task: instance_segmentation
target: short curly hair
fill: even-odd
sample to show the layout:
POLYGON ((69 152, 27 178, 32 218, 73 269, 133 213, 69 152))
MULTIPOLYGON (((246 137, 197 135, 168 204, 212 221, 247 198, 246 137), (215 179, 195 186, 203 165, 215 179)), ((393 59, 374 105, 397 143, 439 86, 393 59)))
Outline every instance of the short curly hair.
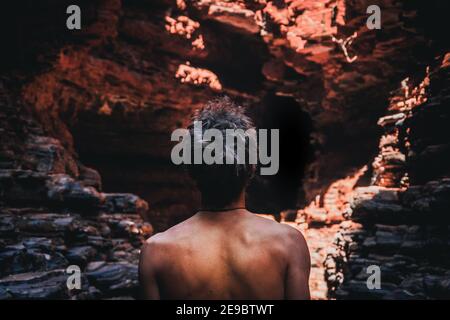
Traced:
MULTIPOLYGON (((244 161, 244 163, 238 161, 238 153, 234 150, 227 148, 224 143, 224 148, 221 156, 223 159, 223 164, 194 164, 187 167, 189 173, 196 183, 198 188, 202 195, 202 201, 203 205, 211 208, 221 208, 237 200, 240 195, 254 174, 256 165, 244 161), (234 160, 232 164, 227 164, 226 158, 234 160)), ((203 140, 201 136, 195 134, 194 129, 194 123, 201 121, 202 127, 202 134, 208 129, 216 129, 220 131, 225 138, 227 129, 242 130, 247 133, 249 129, 254 129, 254 126, 250 118, 245 114, 244 109, 236 104, 228 97, 224 96, 210 101, 202 108, 194 112, 191 123, 188 128, 192 142, 191 146, 200 145, 203 147, 208 141, 203 140)), ((248 157, 249 153, 249 136, 236 136, 237 139, 241 138, 245 144, 245 156, 248 157)))

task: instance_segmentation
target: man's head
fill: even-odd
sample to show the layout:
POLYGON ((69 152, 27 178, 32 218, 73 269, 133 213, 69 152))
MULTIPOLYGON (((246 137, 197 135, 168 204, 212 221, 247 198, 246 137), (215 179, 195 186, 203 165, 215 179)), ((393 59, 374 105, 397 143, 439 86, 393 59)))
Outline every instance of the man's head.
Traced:
MULTIPOLYGON (((215 163, 211 164, 192 164, 188 166, 188 170, 191 176, 195 181, 202 195, 202 201, 203 205, 209 208, 222 208, 227 206, 237 200, 245 190, 248 182, 255 172, 255 165, 245 161, 245 163, 237 161, 241 155, 237 151, 237 146, 232 148, 223 140, 223 152, 216 154, 212 150, 213 156, 221 158, 223 164, 219 164, 215 163)), ((196 111, 192 119, 192 124, 188 127, 192 140, 192 147, 201 146, 206 149, 210 141, 204 138, 203 133, 209 129, 215 129, 221 132, 224 139, 231 134, 226 129, 238 130, 234 132, 247 132, 247 130, 254 128, 252 122, 244 113, 243 108, 238 106, 227 97, 223 97, 208 102, 203 108, 196 111), (194 130, 194 123, 201 123, 202 131, 202 135, 194 130)), ((245 158, 249 159, 250 137, 237 133, 233 138, 245 145, 245 158)))

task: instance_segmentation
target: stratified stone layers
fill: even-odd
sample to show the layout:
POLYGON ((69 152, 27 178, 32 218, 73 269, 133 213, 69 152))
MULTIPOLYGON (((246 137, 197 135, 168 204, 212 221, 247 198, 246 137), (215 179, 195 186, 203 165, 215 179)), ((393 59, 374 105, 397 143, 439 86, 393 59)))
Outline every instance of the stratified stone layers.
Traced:
POLYGON ((442 63, 427 73, 424 80, 415 87, 410 86, 407 78, 402 84, 402 88, 392 97, 388 115, 380 119, 379 123, 385 131, 380 143, 380 153, 375 160, 374 165, 373 186, 356 188, 347 217, 352 220, 343 222, 335 240, 335 247, 330 252, 325 263, 327 281, 332 294, 335 298, 354 299, 365 298, 388 299, 450 299, 450 219, 448 214, 450 209, 449 141, 450 91, 450 54, 439 58, 442 63), (370 290, 366 283, 369 276, 367 269, 371 264, 381 267, 381 289, 370 290))
POLYGON ((83 166, 64 148, 59 140, 46 136, 41 127, 19 103, 13 102, 0 82, 0 127, 2 131, 2 141, 0 151, 0 299, 85 299, 122 297, 135 298, 139 296, 137 267, 140 247, 153 231, 151 224, 142 221, 148 210, 148 203, 133 194, 120 194, 102 193, 100 175, 94 170, 83 166), (78 266, 81 273, 81 288, 72 290, 66 285, 71 273, 66 272, 70 265, 78 266))

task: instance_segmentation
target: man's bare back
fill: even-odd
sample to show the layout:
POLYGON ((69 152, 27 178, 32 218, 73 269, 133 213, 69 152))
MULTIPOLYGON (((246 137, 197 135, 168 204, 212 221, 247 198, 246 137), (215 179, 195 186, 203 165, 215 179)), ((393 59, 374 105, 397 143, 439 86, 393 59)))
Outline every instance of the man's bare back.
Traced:
POLYGON ((309 299, 309 288, 308 283, 310 267, 309 251, 301 233, 293 228, 255 215, 243 209, 223 212, 200 212, 183 222, 162 233, 157 234, 149 239, 142 249, 140 265, 140 278, 146 298, 151 299, 309 299))

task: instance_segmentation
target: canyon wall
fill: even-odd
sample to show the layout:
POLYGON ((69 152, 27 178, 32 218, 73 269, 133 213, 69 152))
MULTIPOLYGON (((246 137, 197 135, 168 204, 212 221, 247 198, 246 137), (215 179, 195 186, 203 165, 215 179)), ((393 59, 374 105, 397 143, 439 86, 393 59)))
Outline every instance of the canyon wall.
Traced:
POLYGON ((374 173, 371 186, 355 188, 350 200, 350 207, 344 214, 348 220, 342 223, 334 241, 335 247, 329 251, 325 264, 327 280, 331 294, 336 298, 353 299, 377 298, 386 299, 450 299, 450 293, 450 222, 448 211, 450 207, 449 132, 448 128, 450 92, 450 53, 437 60, 438 65, 427 69, 425 79, 415 86, 413 79, 406 78, 397 92, 391 97, 387 115, 379 119, 378 123, 384 132, 380 140, 380 152, 373 162, 374 173), (366 281, 373 271, 368 271, 370 265, 380 269, 380 288, 369 290, 366 281))
POLYGON ((47 135, 40 124, 34 120, 29 111, 13 99, 4 84, 0 82, 0 125, 2 137, 0 148, 0 299, 60 299, 64 298, 83 299, 139 296, 137 269, 140 248, 146 238, 153 234, 152 226, 141 218, 148 212, 148 204, 136 195, 124 193, 101 193, 101 178, 97 171, 83 165, 75 159, 59 140, 47 135), (81 287, 70 291, 67 284, 69 274, 66 269, 70 265, 76 265, 82 273, 81 287))
MULTIPOLYGON (((444 1, 395 1, 331 0, 315 1, 123 0, 78 1, 82 14, 82 30, 68 30, 65 26, 67 1, 45 0, 37 2, 17 1, 1 13, 0 30, 4 43, 0 66, 1 101, 0 208, 0 298, 35 297, 88 298, 138 297, 136 266, 139 247, 144 238, 190 216, 198 207, 198 193, 183 170, 170 164, 171 131, 187 125, 191 112, 213 97, 226 94, 244 106, 259 127, 281 128, 280 174, 274 177, 256 177, 249 189, 249 207, 256 212, 275 214, 282 221, 305 231, 312 249, 315 298, 354 297, 362 281, 358 276, 367 262, 382 263, 379 257, 396 251, 408 233, 421 239, 437 237, 436 244, 449 234, 432 226, 439 223, 439 211, 423 208, 431 218, 416 217, 415 204, 426 206, 422 198, 432 199, 430 206, 449 208, 440 192, 446 192, 446 164, 437 160, 447 153, 443 119, 448 75, 443 54, 448 46, 447 37, 440 32, 448 3, 444 1), (430 70, 427 101, 417 101, 417 107, 398 107, 411 84, 405 81, 398 97, 389 95, 405 77, 423 75, 428 65, 430 70), (79 264, 86 275, 82 290, 71 292, 66 290, 64 268, 71 264, 79 264), (366 27, 368 5, 379 4, 382 14, 382 29, 373 31, 366 27), (379 216, 399 209, 399 221, 379 216), (386 245, 377 243, 377 235, 395 243, 386 245), (371 167, 383 131, 380 153, 371 167), (337 231, 337 247, 328 252, 337 231), (405 211, 412 220, 401 220, 405 211), (426 103, 443 107, 426 108, 426 103)), ((410 271, 429 275, 437 285, 445 274, 444 260, 425 270, 420 255, 410 271)), ((376 297, 393 297, 401 282, 398 274, 391 288, 376 297)), ((440 297, 435 291, 417 290, 419 296, 440 297)), ((395 257, 393 265, 411 261, 395 257)))

